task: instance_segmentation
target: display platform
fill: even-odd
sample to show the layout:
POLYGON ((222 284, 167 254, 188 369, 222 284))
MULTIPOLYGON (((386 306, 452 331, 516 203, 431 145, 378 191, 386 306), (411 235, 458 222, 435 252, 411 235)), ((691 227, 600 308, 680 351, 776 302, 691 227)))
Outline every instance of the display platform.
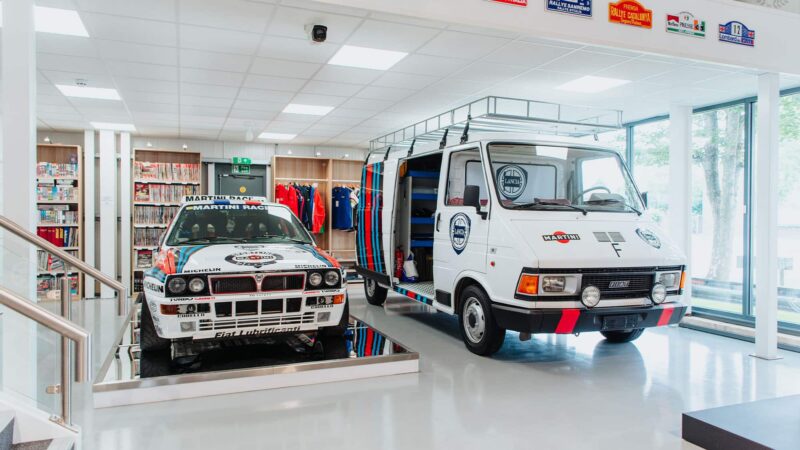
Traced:
POLYGON ((791 396, 745 403, 687 413, 683 414, 682 436, 684 440, 707 449, 800 449, 800 395, 791 396))
POLYGON ((349 328, 345 336, 316 339, 312 336, 266 337, 182 344, 161 352, 141 352, 138 343, 138 328, 133 321, 128 322, 119 343, 105 363, 93 388, 94 407, 100 408, 260 390, 419 372, 419 355, 351 314, 349 328))

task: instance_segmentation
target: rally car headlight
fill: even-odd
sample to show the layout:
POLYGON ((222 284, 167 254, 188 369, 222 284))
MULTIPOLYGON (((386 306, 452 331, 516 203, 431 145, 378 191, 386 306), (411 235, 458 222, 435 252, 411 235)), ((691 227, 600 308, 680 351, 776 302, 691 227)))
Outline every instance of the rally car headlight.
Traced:
POLYGON ((565 291, 566 277, 562 276, 542 276, 541 281, 541 287, 543 292, 552 293, 556 293, 565 291))
POLYGON ((323 279, 322 275, 317 272, 315 272, 310 274, 308 280, 310 285, 314 287, 318 286, 322 283, 323 279))
POLYGON ((339 282, 340 276, 338 272, 339 271, 329 271, 325 273, 324 280, 327 286, 334 286, 339 282))
POLYGON ((189 290, 193 293, 198 293, 204 290, 205 286, 205 282, 203 279, 199 278, 194 278, 192 279, 191 279, 188 285, 189 290))
POLYGON ((177 277, 173 278, 169 281, 167 286, 170 293, 174 294, 178 294, 182 293, 186 290, 187 284, 184 278, 177 277))

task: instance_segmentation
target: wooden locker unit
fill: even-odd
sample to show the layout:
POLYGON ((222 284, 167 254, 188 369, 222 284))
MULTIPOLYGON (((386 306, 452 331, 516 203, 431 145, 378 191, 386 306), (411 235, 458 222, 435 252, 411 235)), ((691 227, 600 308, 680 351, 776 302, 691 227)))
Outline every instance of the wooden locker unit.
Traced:
POLYGON ((134 293, 142 291, 141 281, 145 270, 151 267, 159 241, 179 206, 181 197, 185 194, 202 194, 202 174, 201 153, 170 150, 140 149, 134 148, 133 153, 132 184, 131 189, 132 219, 132 231, 131 236, 132 254, 132 289, 134 293), (179 190, 181 195, 175 195, 179 190))
MULTIPOLYGON (((48 144, 39 144, 37 148, 37 200, 37 233, 79 258, 83 260, 83 191, 82 148, 76 145, 48 144), (53 211, 44 214, 40 211, 53 211)), ((63 276, 63 263, 46 252, 37 249, 37 296, 42 299, 50 299, 59 287, 57 283, 63 276)), ((72 298, 82 298, 83 281, 82 276, 73 269, 69 274, 73 284, 72 298)), ((58 299, 57 295, 51 299, 58 299)))

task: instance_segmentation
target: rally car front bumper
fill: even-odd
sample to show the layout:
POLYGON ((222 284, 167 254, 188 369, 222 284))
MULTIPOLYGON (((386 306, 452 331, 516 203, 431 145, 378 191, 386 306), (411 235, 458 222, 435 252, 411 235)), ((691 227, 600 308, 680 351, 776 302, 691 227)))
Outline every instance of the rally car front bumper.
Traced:
POLYGON ((687 310, 687 306, 677 301, 660 305, 647 307, 624 307, 581 309, 527 309, 494 303, 491 308, 497 325, 508 330, 530 333, 545 333, 568 334, 595 331, 613 331, 664 326, 680 322, 687 310))

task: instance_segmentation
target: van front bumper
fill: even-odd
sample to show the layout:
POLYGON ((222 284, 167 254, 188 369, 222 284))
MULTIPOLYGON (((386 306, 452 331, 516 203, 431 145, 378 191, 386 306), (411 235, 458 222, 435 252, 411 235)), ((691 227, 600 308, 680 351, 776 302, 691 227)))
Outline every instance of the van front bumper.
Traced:
POLYGON ((663 326, 679 323, 686 312, 688 306, 677 302, 673 302, 650 307, 621 307, 586 309, 527 309, 493 303, 492 309, 496 324, 502 328, 519 332, 569 334, 594 331, 610 331, 663 326))

